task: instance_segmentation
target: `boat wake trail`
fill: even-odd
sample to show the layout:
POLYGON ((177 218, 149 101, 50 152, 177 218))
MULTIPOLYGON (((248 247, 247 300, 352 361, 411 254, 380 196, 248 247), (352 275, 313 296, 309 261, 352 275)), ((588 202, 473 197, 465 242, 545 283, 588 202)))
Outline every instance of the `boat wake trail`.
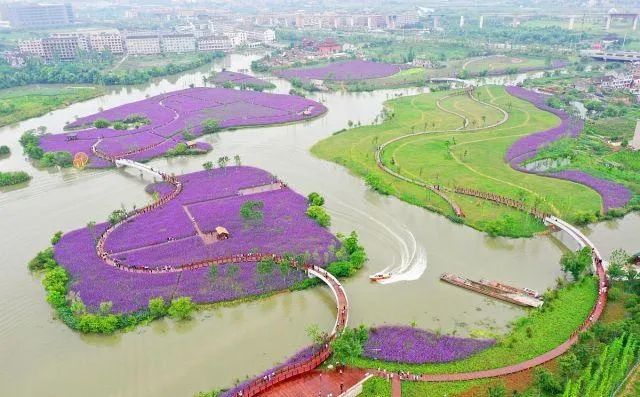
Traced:
POLYGON ((425 271, 427 267, 427 253, 425 247, 419 246, 413 233, 392 218, 385 222, 375 218, 368 213, 360 210, 342 201, 331 199, 335 202, 349 211, 339 213, 347 218, 364 217, 368 221, 372 222, 391 237, 388 241, 392 241, 398 245, 397 255, 394 255, 393 264, 383 269, 380 273, 391 273, 391 277, 378 281, 379 284, 389 284, 401 281, 410 281, 419 279, 425 271))

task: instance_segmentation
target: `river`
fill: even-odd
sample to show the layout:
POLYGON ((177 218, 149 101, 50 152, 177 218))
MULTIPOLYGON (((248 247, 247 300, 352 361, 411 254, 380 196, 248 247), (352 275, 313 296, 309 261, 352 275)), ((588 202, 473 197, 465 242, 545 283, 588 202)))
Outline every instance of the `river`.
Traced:
MULTIPOLYGON (((331 293, 325 288, 281 294, 265 300, 199 312, 193 321, 178 323, 163 319, 128 333, 111 336, 88 336, 75 333, 53 317, 53 311, 45 300, 40 280, 27 271, 26 262, 47 245, 55 230, 68 231, 102 219, 122 204, 140 206, 151 199, 143 190, 149 179, 127 170, 78 171, 74 169, 38 170, 22 157, 18 139, 22 131, 45 124, 50 132, 59 132, 65 122, 107 108, 195 84, 202 86, 202 76, 212 68, 246 69, 255 55, 233 55, 205 67, 140 86, 110 89, 107 95, 0 129, 0 144, 10 145, 12 157, 0 161, 1 170, 27 170, 33 177, 26 188, 0 190, 0 358, 0 396, 190 396, 199 391, 230 385, 236 380, 262 371, 310 343, 305 331, 312 323, 329 330, 335 318, 331 293)), ((367 190, 362 180, 340 166, 314 158, 308 151, 314 143, 347 126, 348 120, 371 123, 382 108, 382 103, 393 96, 422 92, 422 88, 361 93, 319 93, 311 98, 321 100, 330 110, 324 117, 300 124, 222 132, 205 138, 215 148, 206 156, 153 160, 152 166, 179 174, 199 170, 204 161, 240 154, 243 164, 267 169, 304 195, 316 190, 324 196, 334 232, 357 230, 370 258, 364 270, 344 284, 351 303, 351 324, 406 324, 465 335, 478 328, 504 332, 508 323, 525 312, 438 281, 442 271, 461 273, 472 278, 487 278, 541 290, 553 285, 560 273, 558 261, 564 246, 554 236, 525 239, 493 238, 391 197, 384 197, 367 190), (396 267, 412 259, 427 268, 417 280, 381 285, 371 285, 367 275, 388 267, 396 267)), ((640 218, 636 213, 621 220, 594 225, 586 231, 605 254, 618 247, 637 252, 640 218)), ((279 92, 288 92, 289 84, 275 79, 279 92)))

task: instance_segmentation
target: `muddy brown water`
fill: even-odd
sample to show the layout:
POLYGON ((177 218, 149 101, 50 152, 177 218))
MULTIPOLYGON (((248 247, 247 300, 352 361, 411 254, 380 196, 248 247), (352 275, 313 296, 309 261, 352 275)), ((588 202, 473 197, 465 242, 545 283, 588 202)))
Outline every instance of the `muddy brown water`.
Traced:
MULTIPOLYGON (((225 386, 270 367, 309 343, 305 330, 314 323, 328 330, 334 322, 333 299, 327 288, 278 295, 269 299, 199 312, 193 321, 181 323, 163 319, 128 333, 111 336, 87 336, 74 333, 54 317, 38 278, 28 273, 25 263, 48 244, 51 235, 58 230, 67 231, 84 226, 90 220, 103 220, 115 207, 141 205, 151 199, 142 189, 150 180, 133 171, 38 170, 22 157, 18 139, 22 131, 45 124, 50 132, 59 132, 66 121, 111 107, 193 84, 202 85, 202 75, 212 68, 247 69, 254 55, 233 55, 210 66, 140 86, 111 89, 107 95, 0 129, 0 144, 10 145, 13 155, 0 161, 0 170, 27 170, 34 177, 25 188, 0 190, 0 396, 190 396, 199 391, 225 386)), ((462 273, 471 278, 487 278, 541 290, 553 285, 560 272, 558 263, 563 247, 563 236, 516 239, 493 238, 391 197, 383 197, 368 190, 360 179, 341 166, 314 158, 308 151, 315 142, 346 126, 348 120, 371 123, 386 100, 398 94, 415 94, 422 90, 410 89, 360 93, 321 93, 314 96, 330 109, 326 116, 303 124, 222 132, 205 138, 215 149, 205 157, 152 160, 151 165, 177 174, 199 170, 204 161, 240 154, 243 164, 264 168, 285 180, 293 189, 305 195, 314 190, 325 196, 334 232, 357 230, 370 258, 364 270, 344 284, 351 303, 351 324, 415 324, 420 327, 463 334, 482 328, 504 333, 507 323, 524 314, 524 310, 439 282, 442 272, 462 273), (394 265, 425 252, 428 267, 418 280, 372 286, 367 275, 394 265)), ((640 217, 632 214, 623 219, 595 225, 586 231, 605 254, 618 247, 637 252, 640 217)), ((288 92, 289 84, 275 79, 279 92, 288 92)))

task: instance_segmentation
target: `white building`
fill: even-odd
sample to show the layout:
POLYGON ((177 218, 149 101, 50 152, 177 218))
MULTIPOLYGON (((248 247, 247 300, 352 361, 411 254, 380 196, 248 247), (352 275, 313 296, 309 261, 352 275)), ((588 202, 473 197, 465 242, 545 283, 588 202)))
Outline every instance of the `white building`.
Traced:
POLYGON ((271 29, 264 30, 260 30, 246 31, 247 39, 264 43, 268 43, 275 42, 276 38, 275 31, 271 29))
POLYGON ((125 37, 125 46, 128 53, 132 55, 144 55, 157 54, 161 53, 161 45, 160 36, 154 32, 149 34, 133 34, 125 37))
POLYGON ((122 37, 119 31, 104 31, 102 32, 96 32, 90 33, 88 37, 89 47, 92 51, 101 52, 109 51, 114 54, 123 54, 125 50, 122 37))
POLYGON ((229 38, 233 47, 237 47, 247 43, 248 39, 247 34, 245 31, 233 31, 224 33, 223 32, 224 36, 225 36, 229 38))
POLYGON ((168 34, 162 36, 161 45, 163 53, 181 53, 192 52, 196 51, 196 40, 194 34, 168 34))
POLYGON ((199 38, 197 41, 197 51, 228 51, 232 49, 232 45, 231 40, 227 37, 223 35, 219 35, 215 36, 211 36, 199 38))
POLYGON ((44 47, 43 43, 41 39, 35 39, 33 40, 23 40, 19 42, 18 46, 21 53, 27 54, 40 57, 45 57, 44 47))

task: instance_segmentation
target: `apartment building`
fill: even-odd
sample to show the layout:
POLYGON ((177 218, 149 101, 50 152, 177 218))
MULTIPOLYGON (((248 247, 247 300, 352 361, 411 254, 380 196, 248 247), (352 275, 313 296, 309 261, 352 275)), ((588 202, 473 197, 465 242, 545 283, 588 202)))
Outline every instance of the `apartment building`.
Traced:
POLYGON ((197 50, 205 52, 206 51, 227 51, 232 50, 233 46, 230 39, 226 36, 222 35, 215 35, 197 39, 197 50))
POLYGON ((121 34, 117 31, 106 31, 102 32, 98 32, 94 33, 88 35, 89 46, 92 51, 101 52, 109 51, 113 54, 122 54, 125 52, 124 43, 121 34))
POLYGON ((31 40, 23 40, 18 43, 18 47, 20 52, 24 54, 27 54, 38 57, 43 57, 45 56, 43 43, 41 39, 35 39, 31 40))
POLYGON ((192 34, 181 34, 178 33, 174 34, 170 34, 162 35, 161 40, 161 45, 163 53, 181 53, 192 52, 196 51, 196 37, 192 34))
POLYGON ((160 34, 156 33, 135 33, 127 36, 126 35, 124 40, 126 51, 131 55, 145 55, 160 54, 162 50, 160 34))
POLYGON ((21 53, 43 58, 49 60, 53 59, 68 60, 75 59, 80 51, 86 51, 87 47, 86 41, 79 37, 75 36, 58 36, 41 39, 19 41, 19 49, 21 53))
POLYGON ((256 41, 261 42, 268 43, 275 42, 276 38, 275 32, 271 29, 267 29, 265 30, 251 30, 245 32, 248 40, 256 41))

